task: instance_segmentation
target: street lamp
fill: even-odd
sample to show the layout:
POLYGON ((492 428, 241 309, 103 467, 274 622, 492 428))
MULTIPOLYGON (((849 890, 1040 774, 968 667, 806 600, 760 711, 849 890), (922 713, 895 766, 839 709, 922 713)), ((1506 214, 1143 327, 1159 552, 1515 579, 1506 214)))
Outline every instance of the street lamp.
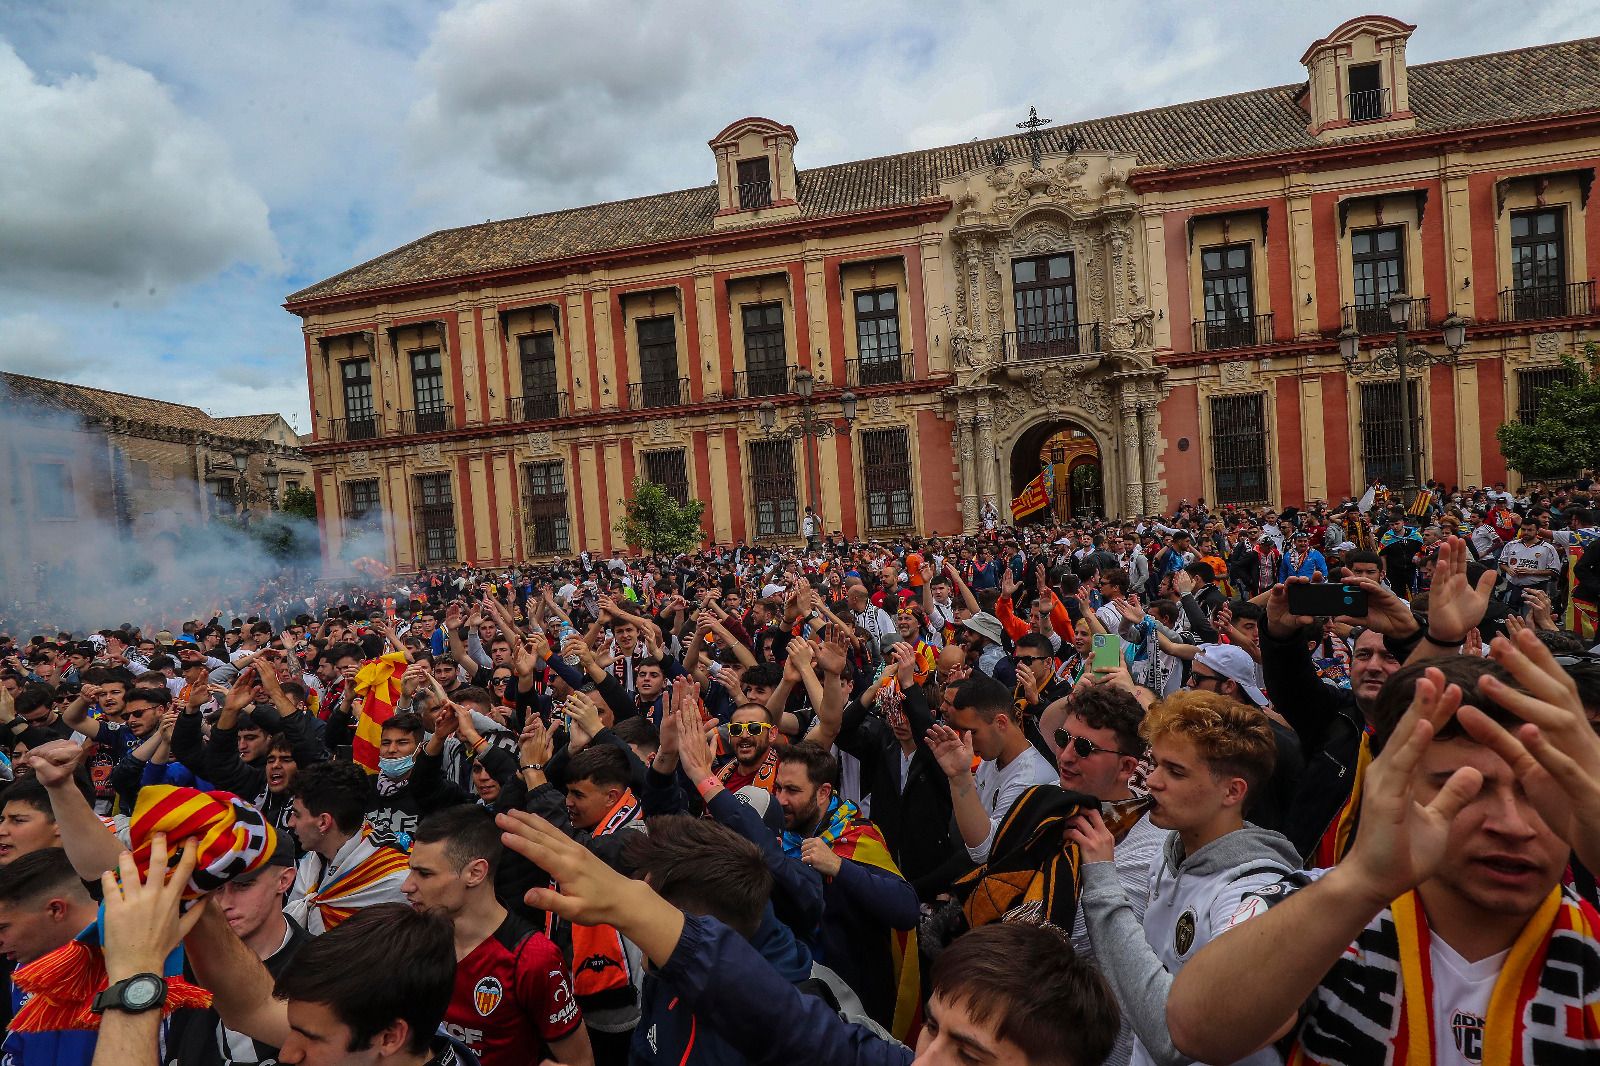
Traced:
POLYGON ((280 471, 273 457, 269 457, 263 468, 263 478, 269 493, 269 506, 275 508, 277 504, 277 494, 280 478, 280 471))
POLYGON ((1402 459, 1404 470, 1401 488, 1402 501, 1409 510, 1420 489, 1412 431, 1409 379, 1411 369, 1422 371, 1434 365, 1454 365, 1465 344, 1467 322, 1452 311, 1439 325, 1447 353, 1434 353, 1408 342, 1413 299, 1403 292, 1396 292, 1387 302, 1390 322, 1395 332, 1395 343, 1392 349, 1373 349, 1366 363, 1359 360, 1361 335, 1354 325, 1360 315, 1354 315, 1338 336, 1339 351, 1348 373, 1358 376, 1398 372, 1402 459))
POLYGON ((235 469, 240 475, 243 475, 247 467, 249 456, 248 450, 242 446, 238 446, 233 450, 231 454, 235 469))
POLYGON ((798 440, 802 443, 807 485, 807 501, 814 511, 816 504, 816 482, 812 441, 840 434, 848 434, 858 414, 858 397, 851 391, 845 391, 839 396, 840 416, 845 425, 840 429, 832 419, 817 417, 812 401, 816 386, 816 377, 810 369, 802 368, 795 373, 794 388, 801 401, 798 421, 778 430, 776 407, 771 400, 762 401, 756 409, 757 423, 764 436, 798 440))

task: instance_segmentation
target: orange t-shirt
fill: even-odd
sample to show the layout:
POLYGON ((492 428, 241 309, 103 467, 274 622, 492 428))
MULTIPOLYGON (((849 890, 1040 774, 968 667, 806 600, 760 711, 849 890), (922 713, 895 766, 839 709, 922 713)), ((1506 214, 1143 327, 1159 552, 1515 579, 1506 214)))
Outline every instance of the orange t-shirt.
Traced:
POLYGON ((913 552, 906 555, 905 565, 911 586, 919 589, 923 583, 921 572, 923 560, 921 555, 913 552))

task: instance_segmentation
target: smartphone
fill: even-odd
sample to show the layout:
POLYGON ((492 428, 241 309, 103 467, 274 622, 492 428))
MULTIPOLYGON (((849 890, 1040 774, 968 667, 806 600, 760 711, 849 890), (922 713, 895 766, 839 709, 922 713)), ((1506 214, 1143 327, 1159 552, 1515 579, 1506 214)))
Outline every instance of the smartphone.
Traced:
POLYGON ((1092 647, 1090 667, 1093 670, 1108 670, 1123 666, 1123 641, 1117 634, 1097 633, 1092 636, 1092 647))
POLYGON ((1288 610, 1291 614, 1307 616, 1364 616, 1368 610, 1368 595, 1365 589, 1353 584, 1297 583, 1287 585, 1288 610))

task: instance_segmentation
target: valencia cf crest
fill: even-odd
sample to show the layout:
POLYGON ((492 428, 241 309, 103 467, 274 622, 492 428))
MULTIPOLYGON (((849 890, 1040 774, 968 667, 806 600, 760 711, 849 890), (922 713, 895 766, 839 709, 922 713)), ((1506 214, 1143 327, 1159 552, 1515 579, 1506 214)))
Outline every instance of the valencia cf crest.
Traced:
POLYGON ((1176 922, 1174 946, 1179 957, 1186 956, 1193 945, 1196 932, 1196 919, 1195 912, 1191 909, 1183 912, 1176 922))
POLYGON ((501 982, 495 977, 485 977, 474 986, 474 1004, 479 1015, 487 1017, 498 1006, 503 997, 503 988, 501 982))

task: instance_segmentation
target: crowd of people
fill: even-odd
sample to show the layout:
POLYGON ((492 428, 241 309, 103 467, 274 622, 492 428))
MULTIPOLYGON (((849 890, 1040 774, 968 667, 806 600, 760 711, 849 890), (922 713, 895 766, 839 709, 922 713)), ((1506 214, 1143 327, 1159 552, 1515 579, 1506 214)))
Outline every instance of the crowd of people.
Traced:
POLYGON ((1049 521, 964 535, 850 541, 813 523, 804 544, 721 545, 667 559, 615 553, 505 569, 461 567, 302 590, 275 584, 271 602, 191 619, 158 616, 87 633, 31 625, 0 636, 0 939, 10 986, 1 1062, 20 1064, 688 1064, 1496 1063, 1579 1062, 1600 1046, 1600 635, 1600 492, 1588 477, 1538 493, 1431 485, 1415 504, 1387 493, 1281 509, 1183 503, 1167 516, 1049 521))

